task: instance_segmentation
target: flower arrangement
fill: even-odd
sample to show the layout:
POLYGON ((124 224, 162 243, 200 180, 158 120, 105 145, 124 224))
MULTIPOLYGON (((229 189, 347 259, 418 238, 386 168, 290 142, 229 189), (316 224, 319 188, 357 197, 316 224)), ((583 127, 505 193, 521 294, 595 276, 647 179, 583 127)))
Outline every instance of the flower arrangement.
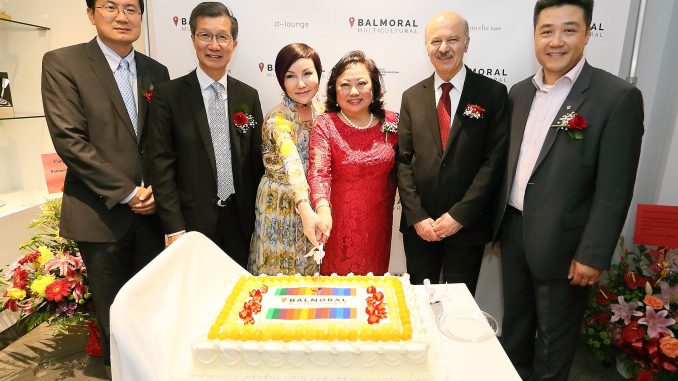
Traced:
POLYGON ((394 133, 398 133, 399 114, 396 114, 396 119, 394 120, 386 120, 382 123, 381 130, 385 135, 385 142, 388 142, 388 134, 389 132, 394 133))
POLYGON ((467 104, 464 112, 463 115, 474 119, 480 119, 484 116, 485 110, 485 109, 480 106, 472 104, 467 104))
POLYGON ((678 332, 678 252, 663 248, 652 249, 644 246, 638 246, 636 251, 629 251, 624 248, 624 240, 620 238, 620 248, 625 251, 621 261, 604 274, 599 285, 592 290, 583 326, 583 337, 586 345, 596 357, 608 363, 616 362, 623 368, 619 371, 634 376, 636 380, 649 380, 676 379, 678 375, 678 340, 675 336, 678 332))
POLYGON ((149 88, 143 95, 148 103, 151 103, 152 98, 153 94, 154 86, 152 83, 149 88))
POLYGON ((0 298, 0 311, 7 310, 19 312, 21 319, 25 319, 29 331, 46 320, 59 333, 67 333, 70 325, 90 320, 94 317, 89 307, 90 295, 85 267, 75 243, 59 236, 58 227, 61 205, 61 199, 48 200, 43 206, 41 215, 28 227, 39 229, 38 233, 20 247, 25 252, 4 271, 0 268, 0 282, 7 287, 0 298))
MULTIPOLYGON (((566 131, 572 140, 579 140, 583 138, 582 132, 587 126, 587 122, 581 115, 571 111, 560 117, 558 122, 550 127, 553 128, 566 131)), ((571 107, 568 105, 566 109, 569 111, 571 107)))
POLYGON ((237 111, 231 115, 231 119, 235 126, 238 133, 243 134, 247 133, 251 129, 255 128, 256 122, 253 115, 250 112, 249 114, 247 105, 244 104, 237 108, 242 111, 237 111))

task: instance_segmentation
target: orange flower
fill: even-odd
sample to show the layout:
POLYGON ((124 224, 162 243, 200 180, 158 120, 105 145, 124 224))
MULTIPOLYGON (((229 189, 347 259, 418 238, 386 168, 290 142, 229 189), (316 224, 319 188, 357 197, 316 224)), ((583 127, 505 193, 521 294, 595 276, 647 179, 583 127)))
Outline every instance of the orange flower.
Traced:
POLYGON ((659 340, 660 342, 660 348, 662 352, 670 358, 674 358, 678 357, 678 339, 671 337, 667 336, 659 340))
POLYGON ((644 303, 652 308, 656 310, 661 310, 664 306, 664 302, 660 299, 654 296, 650 295, 646 295, 643 300, 644 303))

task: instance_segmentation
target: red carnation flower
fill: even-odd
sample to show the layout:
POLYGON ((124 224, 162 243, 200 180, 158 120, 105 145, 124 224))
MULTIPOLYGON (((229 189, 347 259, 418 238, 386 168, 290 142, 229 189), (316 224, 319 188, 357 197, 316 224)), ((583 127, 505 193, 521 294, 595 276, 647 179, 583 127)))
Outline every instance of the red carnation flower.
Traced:
POLYGON ((20 268, 17 268, 14 273, 14 275, 12 281, 13 287, 19 289, 25 289, 25 288, 27 284, 28 277, 28 273, 24 270, 20 268))
POLYGON ((472 108, 474 112, 484 113, 485 111, 485 109, 477 105, 471 105, 472 108))
POLYGON ((587 123, 585 119, 580 115, 579 114, 575 114, 568 122, 568 127, 572 129, 578 130, 582 130, 586 128, 587 127, 587 123))
POLYGON ((47 300, 60 302, 68 296, 72 287, 72 283, 65 279, 60 279, 53 282, 46 287, 45 294, 47 300))
POLYGON ((623 339, 629 342, 633 342, 641 339, 645 336, 646 332, 644 328, 640 326, 635 320, 623 329, 623 339))
POLYGON ((232 115, 232 119, 235 125, 238 126, 242 126, 247 124, 248 123, 248 119, 246 115, 242 112, 238 112, 232 115))

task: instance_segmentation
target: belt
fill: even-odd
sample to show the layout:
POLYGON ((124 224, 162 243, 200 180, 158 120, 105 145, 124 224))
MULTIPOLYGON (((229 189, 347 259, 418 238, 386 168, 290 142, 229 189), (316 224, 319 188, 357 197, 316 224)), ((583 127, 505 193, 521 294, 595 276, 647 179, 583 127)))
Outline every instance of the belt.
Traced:
POLYGON ((224 207, 228 206, 234 202, 235 198, 235 194, 234 193, 230 195, 225 199, 221 199, 217 197, 213 198, 215 203, 218 207, 224 207))

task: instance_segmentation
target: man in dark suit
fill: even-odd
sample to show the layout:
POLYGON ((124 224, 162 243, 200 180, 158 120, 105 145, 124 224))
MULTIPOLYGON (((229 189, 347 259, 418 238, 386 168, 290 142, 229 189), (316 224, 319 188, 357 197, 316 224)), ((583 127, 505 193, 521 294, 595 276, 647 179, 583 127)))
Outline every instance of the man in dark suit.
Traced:
POLYGON ((429 57, 435 69, 434 74, 405 91, 402 98, 399 128, 398 185, 403 211, 401 222, 408 271, 413 282, 419 284, 426 278, 435 283, 439 281, 442 266, 442 281, 450 283, 465 283, 471 292, 475 291, 485 245, 491 238, 491 214, 489 209, 496 191, 504 165, 508 127, 506 86, 471 71, 462 62, 469 43, 468 24, 459 14, 447 12, 435 16, 426 27, 426 45, 429 57))
POLYGON ((254 205, 257 187, 263 172, 261 145, 262 112, 257 90, 227 75, 226 68, 237 45, 238 22, 225 5, 218 2, 202 2, 193 9, 189 21, 193 43, 199 63, 195 71, 158 87, 150 114, 148 152, 148 162, 158 205, 158 213, 169 245, 186 231, 199 231, 210 238, 244 268, 247 263, 250 239, 254 227, 254 205))
POLYGON ((507 174, 501 189, 502 206, 495 217, 495 227, 500 229, 504 294, 503 347, 523 379, 566 380, 574 354, 589 287, 599 279, 602 271, 608 268, 631 201, 643 131, 643 107, 641 93, 635 87, 604 71, 590 66, 584 59, 584 49, 589 39, 593 5, 593 0, 539 0, 534 9, 534 33, 535 55, 542 67, 536 74, 514 85, 508 95, 512 112, 507 174))
POLYGON ((105 361, 109 364, 109 308, 117 292, 127 280, 157 255, 163 248, 162 235, 155 214, 155 203, 151 185, 142 169, 143 142, 146 134, 145 123, 148 105, 147 95, 155 85, 170 79, 166 67, 133 49, 132 44, 140 35, 144 3, 138 0, 127 0, 115 3, 103 1, 87 0, 87 12, 90 20, 97 30, 97 37, 89 42, 47 52, 43 58, 42 95, 47 124, 56 150, 67 166, 60 225, 60 236, 75 240, 86 265, 105 352, 105 361))

